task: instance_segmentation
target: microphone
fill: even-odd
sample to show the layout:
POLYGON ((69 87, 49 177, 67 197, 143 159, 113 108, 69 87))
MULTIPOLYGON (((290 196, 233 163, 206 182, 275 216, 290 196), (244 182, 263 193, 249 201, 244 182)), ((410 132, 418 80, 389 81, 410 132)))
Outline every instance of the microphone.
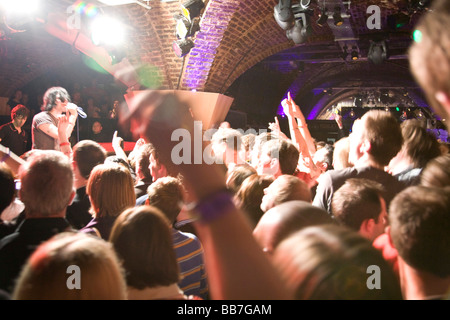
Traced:
POLYGON ((82 108, 72 103, 69 103, 68 106, 75 106, 76 109, 78 114, 81 118, 87 118, 87 115, 82 108))

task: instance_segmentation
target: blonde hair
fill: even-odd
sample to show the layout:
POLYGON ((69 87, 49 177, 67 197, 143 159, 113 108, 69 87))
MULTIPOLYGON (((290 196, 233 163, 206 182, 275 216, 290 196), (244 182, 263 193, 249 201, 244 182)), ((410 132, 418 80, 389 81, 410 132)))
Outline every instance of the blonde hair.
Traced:
POLYGON ((92 171, 87 183, 86 190, 91 200, 91 207, 90 212, 94 217, 117 216, 127 208, 135 206, 136 200, 134 189, 134 183, 130 171, 122 165, 111 163, 97 165, 92 171))
POLYGON ((127 299, 126 283, 121 265, 111 244, 104 240, 84 233, 72 232, 63 232, 41 244, 31 256, 25 265, 19 277, 12 295, 13 300, 123 300, 127 299), (79 267, 79 287, 70 288, 77 282, 71 280, 71 266, 79 267))

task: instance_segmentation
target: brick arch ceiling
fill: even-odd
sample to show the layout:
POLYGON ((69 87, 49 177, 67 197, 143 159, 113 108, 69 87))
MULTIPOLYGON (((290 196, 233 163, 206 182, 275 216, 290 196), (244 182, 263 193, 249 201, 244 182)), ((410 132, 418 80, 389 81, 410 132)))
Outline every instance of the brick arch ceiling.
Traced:
MULTIPOLYGON (((149 10, 136 4, 106 7, 102 7, 103 12, 117 17, 128 25, 129 37, 124 49, 131 64, 138 69, 143 66, 150 66, 154 77, 159 80, 158 85, 163 89, 178 89, 217 92, 225 92, 237 77, 261 60, 292 45, 285 36, 284 31, 279 28, 273 17, 273 8, 277 1, 273 0, 250 1, 240 0, 205 0, 206 6, 202 13, 201 29, 194 38, 195 46, 184 59, 176 56, 171 46, 176 37, 175 32, 176 20, 172 17, 180 12, 180 5, 183 1, 162 2, 154 0, 149 4, 153 7, 149 10)), ((77 54, 73 52, 71 39, 62 39, 66 44, 57 41, 47 34, 38 34, 38 32, 45 33, 42 28, 31 34, 32 40, 22 42, 20 48, 22 59, 15 58, 11 63, 1 65, 4 77, 0 76, 2 95, 10 95, 15 88, 20 87, 51 69, 69 61, 75 61, 77 54), (27 74, 18 79, 10 78, 19 69, 23 70, 25 65, 27 74), (40 54, 31 54, 36 51, 40 54)), ((69 0, 47 0, 49 11, 67 15, 67 8, 76 2, 69 0)), ((9 47, 20 36, 14 35, 12 40, 0 41, 9 47)), ((92 0, 87 2, 101 6, 96 0, 92 0)))

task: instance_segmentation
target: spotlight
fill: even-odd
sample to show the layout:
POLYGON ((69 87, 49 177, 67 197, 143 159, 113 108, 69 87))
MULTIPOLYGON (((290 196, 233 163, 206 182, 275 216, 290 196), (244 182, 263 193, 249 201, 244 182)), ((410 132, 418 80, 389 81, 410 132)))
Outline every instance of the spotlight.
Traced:
POLYGON ((173 42, 172 47, 175 53, 178 57, 183 57, 189 53, 190 51, 194 46, 194 42, 190 39, 180 39, 182 40, 177 40, 173 42))
POLYGON ((287 30, 293 27, 295 23, 294 15, 291 8, 291 0, 279 0, 278 4, 274 6, 274 17, 279 26, 284 30, 287 30))
POLYGON ((355 118, 356 115, 353 109, 354 108, 352 108, 349 114, 349 115, 351 118, 355 118))
POLYGON ((309 9, 309 8, 314 1, 312 0, 300 0, 300 5, 303 10, 305 10, 309 9))
POLYGON ((359 59, 359 54, 357 50, 356 46, 354 46, 352 47, 351 58, 354 62, 355 61, 359 59))
POLYGON ((341 15, 341 7, 336 5, 335 10, 333 15, 334 23, 337 26, 341 26, 343 23, 343 19, 341 15))
POLYGON ((187 37, 193 36, 194 34, 200 30, 199 19, 195 18, 191 23, 184 15, 180 14, 179 14, 174 17, 177 22, 176 25, 176 34, 178 39, 184 39, 187 37))
POLYGON ((327 23, 328 17, 327 13, 327 9, 324 7, 321 12, 319 16, 319 18, 316 23, 317 23, 317 25, 321 27, 325 25, 327 23))
POLYGON ((91 39, 94 45, 104 45, 113 46, 121 44, 124 40, 125 36, 124 30, 124 26, 118 21, 109 17, 104 16, 100 16, 93 21, 91 25, 91 39))
POLYGON ((371 43, 368 54, 368 59, 373 63, 376 65, 382 64, 384 61, 388 59, 388 53, 387 46, 385 41, 377 42, 371 41, 371 43))
POLYGON ((291 40, 293 40, 295 44, 300 44, 305 42, 312 31, 310 25, 306 22, 306 16, 303 12, 303 14, 301 14, 304 18, 295 20, 294 27, 286 31, 286 37, 291 40))
POLYGON ((199 16, 201 12, 205 5, 203 1, 201 0, 188 0, 181 5, 181 10, 183 15, 190 21, 199 16))

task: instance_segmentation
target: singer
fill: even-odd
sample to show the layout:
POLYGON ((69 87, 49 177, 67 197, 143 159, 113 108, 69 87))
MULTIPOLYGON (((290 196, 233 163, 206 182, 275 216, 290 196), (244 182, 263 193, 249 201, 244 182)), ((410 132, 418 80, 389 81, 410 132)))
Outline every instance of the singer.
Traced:
POLYGON ((70 96, 65 88, 59 87, 50 87, 45 93, 43 97, 43 106, 44 110, 33 117, 31 129, 32 129, 32 149, 56 150, 60 151, 60 144, 58 136, 58 124, 59 118, 65 114, 69 114, 69 123, 67 127, 67 137, 70 137, 78 117, 78 107, 71 102, 70 96))

